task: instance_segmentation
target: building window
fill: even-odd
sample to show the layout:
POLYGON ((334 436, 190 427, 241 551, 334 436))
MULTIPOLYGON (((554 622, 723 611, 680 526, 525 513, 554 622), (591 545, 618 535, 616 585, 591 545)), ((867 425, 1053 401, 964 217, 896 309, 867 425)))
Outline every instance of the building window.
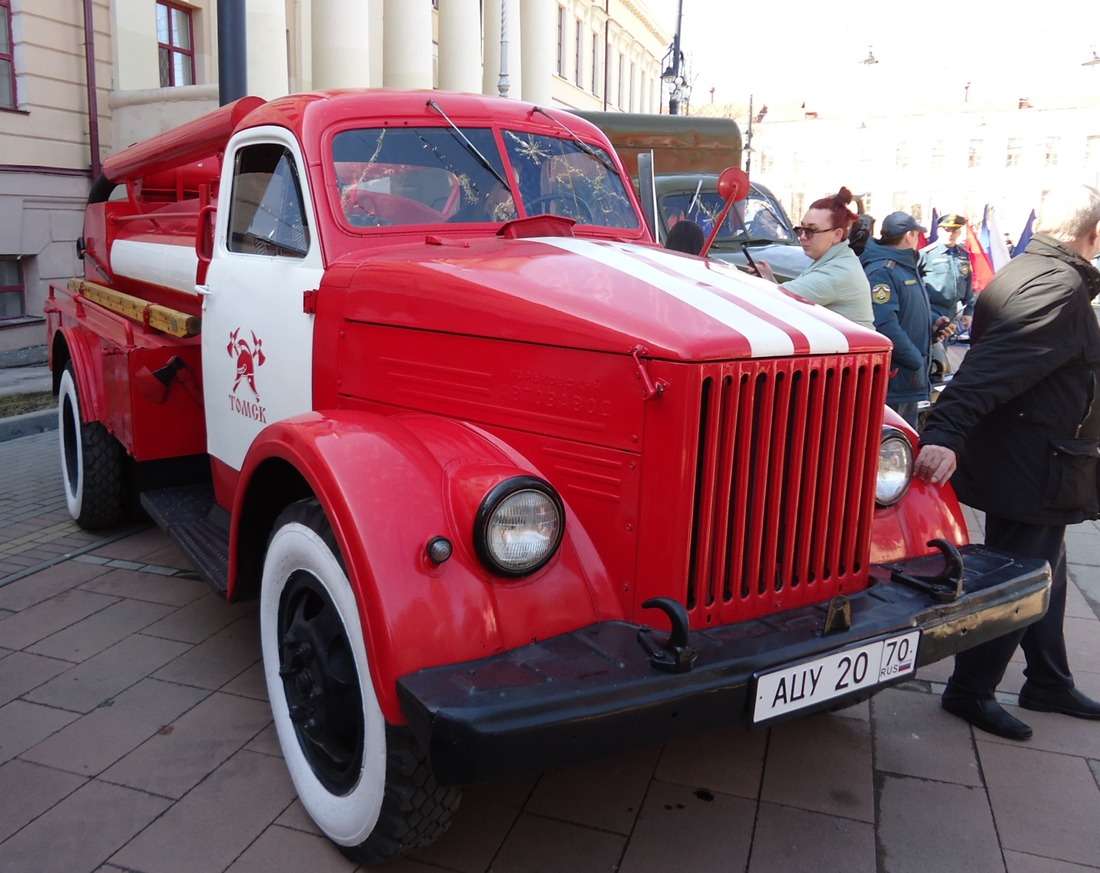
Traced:
POLYGON ((897 169, 907 169, 909 165, 908 150, 906 145, 903 144, 897 147, 896 152, 895 161, 897 169))
POLYGON ((22 277, 21 265, 18 259, 7 257, 0 257, 0 322, 11 319, 20 319, 25 317, 25 290, 22 277))
POLYGON ((559 5, 558 9, 557 26, 557 58, 556 71, 558 76, 564 77, 565 61, 564 36, 565 18, 565 8, 559 5))
POLYGON ((600 93, 598 77, 598 71, 599 65, 597 61, 600 55, 600 37, 598 33, 592 33, 592 53, 591 76, 591 92, 598 97, 600 93))
POLYGON ((1021 138, 1009 138, 1007 144, 1006 160, 1005 167, 1014 167, 1019 165, 1022 147, 1021 138))
POLYGON ((1085 154, 1084 166, 1093 166, 1100 161, 1100 135, 1090 135, 1086 137, 1085 154))
POLYGON ((617 103, 620 108, 624 108, 624 91, 625 69, 625 55, 619 55, 618 72, 617 103))
POLYGON ((629 111, 636 111, 635 92, 635 83, 636 79, 635 68, 635 63, 632 61, 630 65, 629 74, 629 111))
POLYGON ((17 109, 11 23, 11 0, 0 0, 0 108, 17 109))
POLYGON ((190 10, 170 3, 158 2, 156 7, 159 62, 161 87, 171 87, 195 84, 192 18, 190 10))
POLYGON ((582 83, 582 48, 583 22, 578 18, 575 23, 575 34, 574 83, 577 87, 581 87, 582 83))
POLYGON ((968 157, 967 166, 971 168, 981 167, 981 154, 982 140, 970 140, 968 148, 968 157))
POLYGON ((1048 137, 1046 141, 1045 154, 1045 166, 1057 166, 1059 163, 1059 152, 1060 138, 1056 137, 1048 137))
POLYGON ((931 156, 931 164, 934 169, 942 169, 946 167, 946 149, 943 140, 938 140, 933 145, 931 156))

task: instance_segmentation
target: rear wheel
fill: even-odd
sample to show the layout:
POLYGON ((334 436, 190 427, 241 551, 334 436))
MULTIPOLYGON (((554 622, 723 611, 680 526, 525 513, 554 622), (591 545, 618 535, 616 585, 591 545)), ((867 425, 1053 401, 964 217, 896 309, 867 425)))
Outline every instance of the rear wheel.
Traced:
POLYGON ((124 469, 123 464, 125 454, 121 445, 99 421, 82 422, 80 401, 72 366, 70 362, 65 368, 59 384, 58 405, 58 420, 63 484, 68 511, 82 528, 93 530, 111 527, 119 522, 122 514, 124 469))
POLYGON ((436 840, 449 826, 460 799, 459 789, 438 787, 410 731, 386 724, 373 688, 355 594, 349 582, 330 526, 317 501, 310 499, 289 506, 277 519, 264 564, 260 607, 263 660, 273 715, 284 757, 302 803, 316 823, 351 859, 369 864, 412 852, 436 840))

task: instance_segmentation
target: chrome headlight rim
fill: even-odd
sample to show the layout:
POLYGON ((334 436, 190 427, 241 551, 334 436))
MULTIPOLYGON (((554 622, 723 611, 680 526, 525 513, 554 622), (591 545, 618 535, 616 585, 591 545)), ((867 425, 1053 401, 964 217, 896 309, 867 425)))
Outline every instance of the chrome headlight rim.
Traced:
POLYGON ((897 504, 906 494, 912 479, 915 458, 912 444, 908 436, 901 429, 891 426, 884 426, 879 446, 879 463, 876 470, 875 493, 875 501, 878 506, 887 507, 897 504), (890 487, 888 492, 884 494, 886 487, 883 476, 883 463, 886 458, 886 451, 895 447, 902 449, 903 460, 900 483, 890 487))
POLYGON ((557 553, 564 536, 565 516, 562 500, 554 488, 546 481, 537 477, 520 475, 508 478, 495 485, 482 500, 474 519, 474 549, 481 563, 492 573, 511 579, 526 577, 545 567, 557 553), (554 535, 548 542, 544 552, 538 559, 520 566, 511 566, 499 560, 492 547, 491 541, 497 513, 511 497, 529 492, 541 495, 555 514, 557 523, 554 535))

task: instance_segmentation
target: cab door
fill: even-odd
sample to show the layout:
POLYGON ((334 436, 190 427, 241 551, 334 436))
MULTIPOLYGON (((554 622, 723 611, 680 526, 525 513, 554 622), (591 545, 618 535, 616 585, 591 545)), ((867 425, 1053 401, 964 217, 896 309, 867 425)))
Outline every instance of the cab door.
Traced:
POLYGON ((296 140, 280 127, 252 129, 233 139, 226 153, 215 228, 215 241, 204 288, 202 336, 203 376, 209 454, 238 472, 255 437, 271 423, 312 409, 313 316, 303 311, 304 292, 320 286, 323 264, 305 168, 296 140))

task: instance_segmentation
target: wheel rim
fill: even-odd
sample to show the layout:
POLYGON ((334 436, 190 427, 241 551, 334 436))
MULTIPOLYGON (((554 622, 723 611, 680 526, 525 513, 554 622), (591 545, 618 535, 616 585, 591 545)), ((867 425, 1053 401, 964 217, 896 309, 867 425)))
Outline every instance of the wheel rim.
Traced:
POLYGON ((364 745, 363 707, 354 655, 340 614, 324 586, 310 573, 299 569, 288 579, 281 598, 279 613, 279 671, 288 707, 288 713, 304 756, 319 781, 333 794, 345 796, 354 789, 360 776, 364 745))

